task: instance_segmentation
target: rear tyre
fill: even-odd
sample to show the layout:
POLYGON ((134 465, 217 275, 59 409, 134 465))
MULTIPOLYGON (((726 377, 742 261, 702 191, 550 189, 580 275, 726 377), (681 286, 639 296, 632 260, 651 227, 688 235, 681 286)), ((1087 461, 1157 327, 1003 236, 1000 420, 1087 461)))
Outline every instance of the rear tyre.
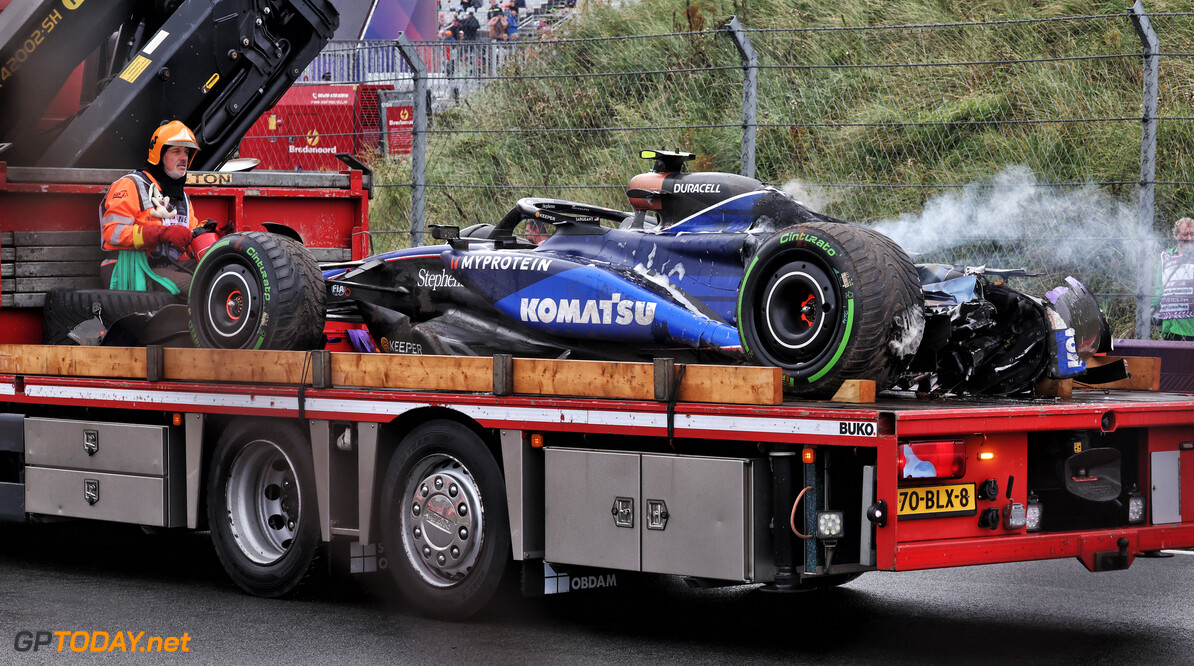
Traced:
POLYGON ((737 314, 740 337, 748 352, 757 363, 781 367, 787 392, 808 397, 829 397, 848 379, 874 379, 877 391, 889 388, 912 359, 923 335, 923 298, 916 270, 905 252, 887 238, 865 227, 827 222, 813 222, 785 228, 766 241, 750 261, 739 292, 737 314))
POLYGON ((195 272, 188 301, 191 333, 196 345, 209 348, 306 350, 318 348, 321 344, 326 307, 326 294, 317 262, 301 244, 283 236, 259 232, 246 232, 225 236, 207 251, 195 272))
POLYGON ((255 596, 274 598, 291 594, 317 570, 324 551, 318 529, 312 458, 309 443, 297 425, 289 422, 240 420, 230 425, 216 445, 211 460, 207 496, 207 513, 213 542, 219 559, 232 580, 243 590, 255 596))
POLYGON ((113 322, 131 313, 155 311, 166 305, 179 302, 179 297, 163 292, 151 292, 95 289, 82 290, 54 289, 47 293, 43 311, 43 343, 48 345, 77 344, 68 334, 81 323, 95 317, 97 308, 105 326, 111 326, 113 322))
POLYGON ((511 553, 504 485, 497 463, 481 438, 463 425, 449 421, 431 421, 416 428, 404 438, 388 467, 381 497, 382 534, 394 579, 404 598, 426 615, 444 619, 462 619, 474 614, 485 605, 497 589, 511 553))

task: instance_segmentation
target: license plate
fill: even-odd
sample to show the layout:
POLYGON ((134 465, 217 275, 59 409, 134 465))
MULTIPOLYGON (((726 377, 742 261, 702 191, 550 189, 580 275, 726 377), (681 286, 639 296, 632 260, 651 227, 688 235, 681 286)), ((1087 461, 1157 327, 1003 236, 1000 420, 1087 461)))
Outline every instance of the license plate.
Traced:
POLYGON ((908 519, 973 515, 977 513, 974 483, 954 484, 916 487, 899 489, 898 517, 902 519, 908 519))

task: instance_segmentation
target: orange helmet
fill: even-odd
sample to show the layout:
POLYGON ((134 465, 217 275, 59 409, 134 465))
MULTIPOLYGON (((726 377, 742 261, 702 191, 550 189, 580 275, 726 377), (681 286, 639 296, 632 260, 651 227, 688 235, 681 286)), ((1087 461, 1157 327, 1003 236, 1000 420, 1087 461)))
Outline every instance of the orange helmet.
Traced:
POLYGON ((195 135, 185 124, 178 120, 174 120, 162 125, 153 133, 148 152, 148 162, 155 165, 160 162, 161 154, 164 147, 174 145, 183 146, 192 150, 190 154, 192 158, 199 148, 195 135))

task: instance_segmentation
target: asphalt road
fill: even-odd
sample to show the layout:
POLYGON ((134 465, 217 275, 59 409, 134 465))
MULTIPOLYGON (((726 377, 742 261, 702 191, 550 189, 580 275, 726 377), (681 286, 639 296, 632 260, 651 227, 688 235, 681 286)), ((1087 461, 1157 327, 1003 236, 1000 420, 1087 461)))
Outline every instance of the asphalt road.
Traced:
POLYGON ((651 578, 618 589, 529 599, 508 593, 470 622, 450 623, 419 618, 391 596, 386 580, 335 580, 294 600, 263 600, 244 595, 226 579, 206 534, 147 535, 135 528, 114 525, 68 523, 34 526, 0 524, 0 664, 125 663, 264 664, 629 663, 889 663, 1194 664, 1194 554, 1162 559, 1138 559, 1130 571, 1090 574, 1075 560, 899 573, 872 573, 837 590, 789 596, 770 595, 744 587, 693 591, 674 579, 651 578), (69 641, 101 640, 98 630, 111 638, 121 632, 188 639, 187 653, 72 652, 69 641), (32 651, 30 637, 41 630, 51 643, 32 651), (62 635, 62 653, 53 632, 88 632, 62 635))

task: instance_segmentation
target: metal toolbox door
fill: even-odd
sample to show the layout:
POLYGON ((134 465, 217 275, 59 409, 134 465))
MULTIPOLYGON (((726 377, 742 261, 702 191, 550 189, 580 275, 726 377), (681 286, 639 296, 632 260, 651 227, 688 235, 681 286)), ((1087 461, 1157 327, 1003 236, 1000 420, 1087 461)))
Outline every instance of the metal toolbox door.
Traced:
POLYGON ((26 468, 25 487, 26 511, 30 513, 72 517, 156 526, 179 526, 184 520, 170 521, 167 511, 166 480, 160 477, 137 476, 89 471, 55 469, 30 466, 26 468))
POLYGON ((766 525, 761 516, 768 509, 766 484, 757 478, 760 465, 753 460, 655 455, 642 455, 643 528, 642 532, 642 571, 724 580, 754 581, 765 575, 756 559, 769 560, 769 554, 763 546, 766 542, 766 525))
POLYGON ((25 446, 26 462, 31 465, 69 468, 161 476, 167 474, 168 456, 168 427, 160 426, 31 418, 25 418, 25 446))
POLYGON ((627 570, 639 570, 639 455, 633 454, 551 448, 545 450, 545 559, 550 562, 627 570))

